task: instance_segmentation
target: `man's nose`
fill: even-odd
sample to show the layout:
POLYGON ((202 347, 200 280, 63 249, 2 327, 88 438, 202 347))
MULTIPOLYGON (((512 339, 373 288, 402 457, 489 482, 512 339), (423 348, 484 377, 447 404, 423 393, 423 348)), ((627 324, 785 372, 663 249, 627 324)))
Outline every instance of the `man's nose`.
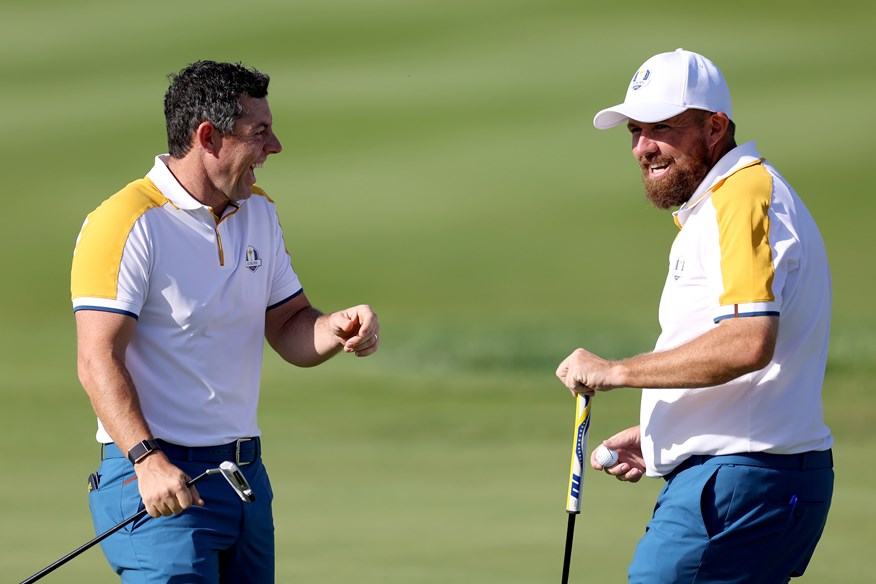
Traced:
POLYGON ((659 152, 659 147, 656 141, 652 139, 649 135, 644 132, 640 132, 637 136, 633 138, 633 143, 632 148, 633 154, 637 160, 653 155, 659 152))
POLYGON ((272 133, 271 138, 266 146, 266 149, 270 154, 282 152, 282 146, 279 140, 276 135, 272 133))

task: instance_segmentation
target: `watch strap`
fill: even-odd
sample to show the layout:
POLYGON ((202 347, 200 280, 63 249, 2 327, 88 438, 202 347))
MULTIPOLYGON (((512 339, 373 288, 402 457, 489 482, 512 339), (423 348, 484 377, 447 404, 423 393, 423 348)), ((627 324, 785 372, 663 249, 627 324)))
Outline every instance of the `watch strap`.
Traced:
POLYGON ((156 439, 146 439, 134 445, 128 452, 127 457, 134 465, 153 452, 161 450, 160 446, 156 439))

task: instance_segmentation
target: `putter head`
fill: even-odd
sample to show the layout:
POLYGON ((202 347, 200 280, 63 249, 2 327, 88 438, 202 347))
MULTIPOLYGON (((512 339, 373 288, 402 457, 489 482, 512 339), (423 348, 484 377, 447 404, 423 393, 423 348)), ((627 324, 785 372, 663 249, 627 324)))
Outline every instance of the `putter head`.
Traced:
POLYGON ((218 470, 241 499, 243 502, 254 502, 255 496, 250 487, 245 477, 236 464, 230 461, 223 461, 220 465, 218 470))

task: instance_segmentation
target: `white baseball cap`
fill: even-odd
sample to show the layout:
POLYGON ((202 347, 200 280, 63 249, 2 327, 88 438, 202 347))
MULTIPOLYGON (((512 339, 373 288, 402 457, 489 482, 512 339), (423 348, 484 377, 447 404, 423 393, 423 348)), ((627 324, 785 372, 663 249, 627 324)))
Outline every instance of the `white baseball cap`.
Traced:
POLYGON ((673 117, 689 109, 698 109, 713 112, 724 112, 732 121, 732 110, 729 89, 721 72, 710 60, 696 53, 679 48, 673 52, 661 53, 650 58, 637 70, 631 81, 623 103, 596 113, 593 122, 597 129, 609 129, 630 119, 645 123, 656 123, 673 117))

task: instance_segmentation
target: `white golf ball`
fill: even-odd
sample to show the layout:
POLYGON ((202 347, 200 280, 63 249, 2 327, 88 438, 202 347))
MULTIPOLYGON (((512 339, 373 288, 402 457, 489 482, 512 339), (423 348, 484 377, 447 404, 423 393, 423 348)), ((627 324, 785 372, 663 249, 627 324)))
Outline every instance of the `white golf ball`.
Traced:
POLYGON ((618 451, 612 450, 601 444, 596 451, 596 459, 599 464, 605 468, 609 468, 615 465, 618 460, 618 451))

